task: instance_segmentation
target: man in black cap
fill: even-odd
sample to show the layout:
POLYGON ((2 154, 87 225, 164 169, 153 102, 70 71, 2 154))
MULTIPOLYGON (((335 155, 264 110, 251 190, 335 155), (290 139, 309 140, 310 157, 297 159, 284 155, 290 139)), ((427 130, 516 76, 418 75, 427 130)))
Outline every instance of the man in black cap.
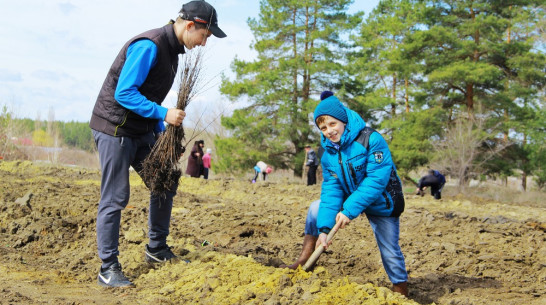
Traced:
MULTIPOLYGON (((158 135, 165 130, 163 121, 174 126, 180 126, 185 116, 185 112, 176 108, 167 109, 161 105, 171 88, 175 78, 178 65, 179 54, 184 54, 186 49, 191 49, 197 46, 204 46, 211 35, 222 38, 227 36, 218 26, 218 17, 215 9, 206 1, 192 1, 183 5, 178 18, 162 27, 145 32, 130 39, 123 47, 115 59, 106 77, 94 107, 90 123, 99 154, 102 174, 101 183, 101 198, 99 203, 96 227, 97 233, 98 254, 102 262, 98 277, 98 284, 108 287, 130 287, 135 285, 123 274, 118 258, 119 237, 121 212, 129 202, 129 169, 132 166, 138 174, 142 169, 142 162, 150 152, 158 135)), ((145 248, 145 260, 150 263, 162 263, 177 258, 166 242, 169 231, 173 197, 176 193, 176 187, 159 196, 151 195, 150 200, 148 224, 149 228, 149 243, 145 248)))

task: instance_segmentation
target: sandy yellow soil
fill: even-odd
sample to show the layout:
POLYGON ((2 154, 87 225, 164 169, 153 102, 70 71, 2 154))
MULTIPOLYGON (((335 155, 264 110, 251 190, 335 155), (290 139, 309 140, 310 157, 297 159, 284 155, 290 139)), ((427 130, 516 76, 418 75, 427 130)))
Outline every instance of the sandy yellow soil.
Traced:
POLYGON ((319 196, 320 186, 309 187, 296 183, 251 183, 235 180, 209 180, 182 178, 174 205, 169 242, 175 253, 190 261, 151 267, 144 262, 144 247, 146 243, 148 191, 135 174, 129 205, 123 213, 120 243, 120 260, 126 273, 137 286, 132 289, 105 289, 96 284, 100 262, 96 253, 95 219, 99 193, 100 172, 92 170, 46 166, 23 162, 0 162, 0 291, 0 304, 318 304, 546 304, 546 207, 459 200, 450 197, 437 202, 430 197, 407 196, 407 207, 401 218, 401 243, 410 277, 410 299, 392 293, 370 228, 365 217, 358 218, 335 236, 333 245, 320 257, 317 267, 311 272, 274 268, 281 260, 290 264, 300 252, 307 205, 319 196))

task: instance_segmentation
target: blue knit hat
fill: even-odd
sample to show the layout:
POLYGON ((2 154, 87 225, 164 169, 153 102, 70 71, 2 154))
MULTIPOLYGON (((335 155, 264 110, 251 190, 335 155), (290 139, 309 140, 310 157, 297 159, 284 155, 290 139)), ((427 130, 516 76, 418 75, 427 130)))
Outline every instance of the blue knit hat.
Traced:
MULTIPOLYGON (((340 121, 344 123, 348 123, 348 117, 345 108, 339 100, 338 98, 333 95, 328 96, 319 103, 315 109, 314 114, 314 119, 316 124, 317 118, 324 115, 328 115, 335 118, 340 121)), ((327 92, 331 93, 330 91, 326 91, 321 94, 321 97, 328 94, 327 92)))

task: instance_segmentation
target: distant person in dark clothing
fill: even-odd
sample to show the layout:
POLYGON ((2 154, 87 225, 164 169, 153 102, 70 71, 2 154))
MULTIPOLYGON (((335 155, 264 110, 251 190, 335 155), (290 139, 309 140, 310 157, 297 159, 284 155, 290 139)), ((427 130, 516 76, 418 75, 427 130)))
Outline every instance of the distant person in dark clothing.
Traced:
POLYGON ((308 166, 307 181, 307 185, 315 185, 316 183, 316 173, 319 163, 317 156, 315 152, 311 147, 310 145, 306 145, 305 150, 307 154, 307 159, 306 166, 308 166))
POLYGON ((186 174, 190 175, 191 177, 198 178, 202 175, 203 171, 203 160, 202 162, 204 141, 200 139, 199 141, 195 141, 194 145, 189 156, 186 170, 186 174))
POLYGON ((418 184, 417 195, 424 196, 426 187, 430 187, 431 191, 431 195, 437 200, 441 199, 441 192, 446 182, 445 178, 439 171, 430 169, 428 172, 428 175, 424 176, 420 179, 418 184))

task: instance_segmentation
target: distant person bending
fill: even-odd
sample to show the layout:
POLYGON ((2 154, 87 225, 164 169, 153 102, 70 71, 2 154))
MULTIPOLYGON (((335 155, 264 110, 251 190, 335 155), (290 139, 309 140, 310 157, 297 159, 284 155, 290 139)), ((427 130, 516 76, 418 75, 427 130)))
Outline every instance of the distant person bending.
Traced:
POLYGON ((257 181, 258 177, 261 172, 263 176, 263 181, 265 181, 268 174, 272 172, 272 167, 267 165, 266 163, 262 161, 258 161, 256 165, 254 167, 255 175, 252 181, 252 183, 258 182, 257 181))
POLYGON ((445 184, 446 180, 445 178, 439 171, 430 169, 428 172, 428 175, 422 177, 419 181, 417 191, 417 195, 424 196, 426 187, 430 187, 431 191, 431 195, 437 200, 441 199, 441 193, 445 184))
MULTIPOLYGON (((227 36, 218 26, 216 10, 206 1, 192 1, 183 5, 175 22, 171 21, 162 27, 150 30, 131 38, 121 49, 110 68, 100 91, 93 110, 90 124, 99 154, 101 173, 100 199, 96 222, 98 254, 102 262, 98 276, 98 284, 107 287, 130 287, 134 285, 124 274, 118 260, 120 228, 122 211, 128 204, 130 195, 129 168, 133 167, 137 173, 141 173, 143 160, 148 156, 159 134, 165 130, 164 122, 174 126, 180 126, 186 114, 182 110, 174 108, 168 109, 160 105, 170 91, 177 74, 179 56, 194 47, 204 46, 211 35, 221 38, 227 36)), ((166 242, 169 231, 173 199, 179 186, 175 186, 163 194, 150 196, 148 223, 148 233, 149 241, 144 250, 146 261, 151 263, 168 261, 176 257, 166 242)))
POLYGON ((210 148, 206 148, 206 153, 204 154, 202 159, 203 163, 203 169, 204 169, 203 173, 204 179, 208 179, 209 175, 209 171, 211 166, 211 155, 212 151, 210 148))

